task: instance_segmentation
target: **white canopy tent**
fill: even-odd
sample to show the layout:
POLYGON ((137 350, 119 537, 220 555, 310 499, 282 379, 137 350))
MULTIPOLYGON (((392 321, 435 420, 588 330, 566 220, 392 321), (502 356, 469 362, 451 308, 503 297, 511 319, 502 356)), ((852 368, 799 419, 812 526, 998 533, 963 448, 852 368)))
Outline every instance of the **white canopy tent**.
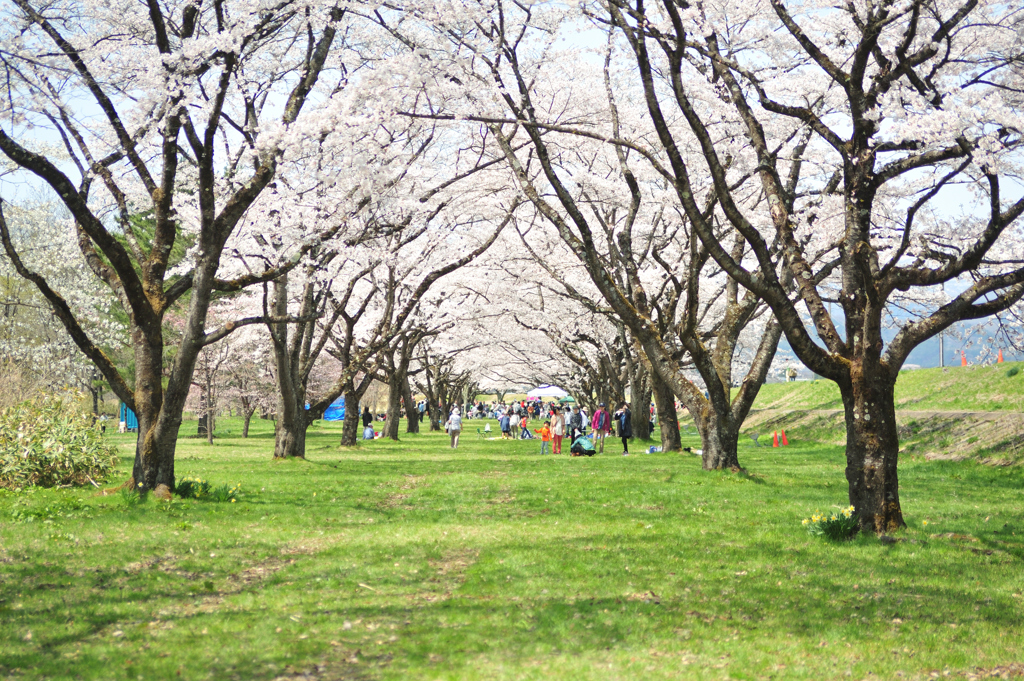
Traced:
POLYGON ((568 393, 560 388, 549 385, 542 385, 528 392, 526 397, 533 398, 551 397, 558 398, 565 397, 568 393))

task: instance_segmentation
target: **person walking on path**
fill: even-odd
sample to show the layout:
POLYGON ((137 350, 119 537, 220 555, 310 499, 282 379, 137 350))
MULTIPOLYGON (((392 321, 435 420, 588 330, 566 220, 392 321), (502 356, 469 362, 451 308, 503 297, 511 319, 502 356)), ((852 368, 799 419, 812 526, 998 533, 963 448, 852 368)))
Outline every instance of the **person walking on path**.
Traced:
POLYGON ((621 403, 619 408, 615 415, 618 424, 618 433, 622 440, 624 449, 623 456, 628 456, 628 438, 632 437, 631 413, 626 403, 621 403))
POLYGON ((552 437, 549 421, 545 421, 541 429, 535 429, 535 432, 539 434, 541 439, 541 449, 540 454, 544 455, 548 453, 547 450, 552 437))
POLYGON ((458 406, 452 412, 452 413, 445 425, 451 439, 451 448, 457 450, 458 442, 462 427, 462 421, 458 406))
POLYGON ((566 430, 565 418, 559 407, 553 407, 553 416, 551 422, 551 431, 553 440, 552 449, 554 455, 561 454, 561 446, 566 430))
POLYGON ((599 453, 603 454, 604 450, 604 443, 606 436, 611 432, 611 417, 606 408, 606 403, 603 402, 598 405, 598 409, 595 411, 591 420, 591 429, 596 442, 595 443, 599 442, 599 453))

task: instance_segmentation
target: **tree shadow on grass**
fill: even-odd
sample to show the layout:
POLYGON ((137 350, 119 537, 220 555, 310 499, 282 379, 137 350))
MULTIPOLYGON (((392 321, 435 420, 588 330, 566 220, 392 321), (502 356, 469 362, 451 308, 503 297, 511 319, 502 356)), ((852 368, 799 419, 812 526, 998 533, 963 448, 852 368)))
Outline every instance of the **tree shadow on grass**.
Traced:
POLYGON ((794 552, 786 539, 739 542, 644 531, 634 526, 541 540, 530 532, 511 539, 478 538, 474 544, 419 541, 389 545, 386 556, 347 542, 326 547, 319 554, 271 559, 276 570, 250 582, 238 581, 179 570, 160 562, 62 571, 46 553, 22 552, 18 562, 0 563, 0 602, 4 606, 0 666, 8 674, 16 667, 42 678, 171 678, 180 668, 216 678, 269 679, 322 667, 327 678, 375 678, 386 665, 389 673, 464 672, 482 660, 525 666, 553 656, 593 659, 617 650, 632 655, 691 652, 700 664, 716 662, 723 652, 754 641, 771 656, 804 656, 824 640, 896 644, 910 627, 919 627, 927 636, 962 648, 971 642, 953 640, 949 623, 1011 633, 1020 624, 1016 601, 1007 593, 970 593, 956 575, 985 576, 975 572, 988 557, 938 546, 903 544, 884 549, 867 539, 839 546, 826 554, 813 548, 794 552), (929 550, 943 551, 924 568, 909 574, 900 555, 929 550), (338 568, 356 555, 373 574, 372 589, 363 586, 363 571, 339 576, 338 568), (395 560, 431 566, 421 577, 391 570, 395 560), (28 604, 29 609, 11 610, 15 601, 28 604))

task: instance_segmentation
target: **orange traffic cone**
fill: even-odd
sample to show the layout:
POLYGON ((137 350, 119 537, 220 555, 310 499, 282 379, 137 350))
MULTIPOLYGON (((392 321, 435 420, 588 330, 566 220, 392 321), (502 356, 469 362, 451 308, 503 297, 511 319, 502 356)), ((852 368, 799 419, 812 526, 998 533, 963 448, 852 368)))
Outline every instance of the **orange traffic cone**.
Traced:
POLYGON ((962 368, 967 366, 967 362, 965 354, 963 350, 961 350, 961 355, 962 357, 961 364, 962 368))
POLYGON ((1004 362, 1003 353, 1001 349, 998 352, 997 364, 998 363, 1002 363, 1004 362))
POLYGON ((779 441, 778 432, 776 431, 774 432, 773 433, 773 447, 777 448, 777 447, 781 446, 779 445, 779 441))
POLYGON ((781 434, 782 444, 784 446, 788 446, 789 444, 784 430, 782 430, 782 436, 781 434))

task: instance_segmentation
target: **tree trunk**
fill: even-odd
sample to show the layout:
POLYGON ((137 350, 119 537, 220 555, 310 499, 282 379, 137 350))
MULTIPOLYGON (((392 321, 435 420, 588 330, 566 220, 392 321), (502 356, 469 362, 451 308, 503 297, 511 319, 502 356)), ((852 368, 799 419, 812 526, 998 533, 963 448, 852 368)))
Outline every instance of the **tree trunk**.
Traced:
POLYGON ((419 433, 419 423, 417 406, 413 398, 411 387, 407 373, 402 383, 402 397, 406 415, 407 423, 406 433, 419 433))
POLYGON ((738 460, 738 427, 731 427, 728 422, 728 417, 718 418, 714 411, 709 408, 703 411, 696 412, 695 419, 696 426, 700 434, 702 442, 702 469, 707 470, 721 470, 726 469, 734 471, 741 470, 738 460))
POLYGON ((449 392, 445 386, 439 384, 437 390, 437 404, 432 412, 431 425, 431 431, 443 429, 441 424, 445 423, 451 410, 449 400, 449 392), (436 419, 437 426, 435 429, 435 420, 436 419))
POLYGON ((632 427, 634 439, 646 441, 651 440, 650 418, 651 391, 648 387, 648 380, 634 382, 634 386, 631 390, 630 409, 632 416, 632 427))
POLYGON ((346 390, 344 394, 345 396, 345 415, 343 421, 343 428, 340 446, 356 446, 360 422, 359 404, 359 400, 355 390, 346 390))
POLYGON ((278 399, 278 411, 279 417, 275 422, 275 439, 274 458, 304 458, 306 434, 309 423, 308 415, 305 409, 305 403, 299 404, 292 400, 285 399, 279 394, 278 399))
POLYGON ((185 397, 191 384, 189 371, 184 382, 171 380, 164 392, 162 381, 162 338, 157 337, 147 340, 144 334, 135 329, 136 343, 135 349, 136 369, 135 410, 139 424, 135 460, 133 466, 132 481, 139 494, 143 496, 151 491, 160 499, 170 499, 175 486, 174 455, 185 397))
POLYGON ((132 479, 140 496, 152 490, 160 499, 169 498, 174 488, 174 455, 177 431, 174 438, 161 437, 155 410, 137 402, 138 411, 136 415, 139 423, 135 460, 132 479))
POLYGON ((243 439, 248 438, 250 423, 252 417, 256 409, 243 409, 243 416, 244 418, 242 434, 243 439))
POLYGON ((384 432, 386 437, 394 441, 398 441, 402 395, 403 377, 397 369, 388 378, 388 400, 387 415, 384 432))
POLYGON ((650 380, 650 371, 643 361, 643 350, 639 344, 633 345, 628 338, 625 327, 620 327, 619 333, 623 349, 623 357, 627 373, 629 384, 630 399, 629 403, 632 416, 632 430, 634 439, 646 441, 651 440, 650 417, 651 391, 650 380))
POLYGON ((296 401, 297 396, 294 391, 284 390, 279 387, 284 383, 281 377, 289 378, 279 371, 278 418, 275 422, 275 439, 274 458, 287 458, 291 457, 304 458, 305 434, 309 423, 304 409, 305 405, 296 401), (287 397, 281 393, 288 393, 287 397))
POLYGON ((215 421, 214 415, 215 407, 214 403, 215 397, 213 393, 213 388, 211 384, 211 378, 208 372, 206 379, 206 401, 207 431, 206 435, 207 443, 213 445, 215 421))
POLYGON ((681 441, 678 418, 675 407, 675 395, 668 386, 652 371, 651 380, 660 430, 662 451, 679 451, 681 447, 681 441))
MULTIPOLYGON (((274 458, 305 458, 305 436, 309 421, 305 408, 306 386, 301 377, 302 369, 299 359, 297 329, 289 330, 287 324, 267 324, 271 337, 276 369, 277 395, 277 419, 275 423, 275 439, 274 458)), ((276 315, 283 316, 288 314, 289 293, 289 278, 287 273, 273 283, 273 310, 276 315)), ((303 310, 307 310, 306 303, 308 295, 304 297, 303 310)))
POLYGON ((305 444, 308 422, 305 414, 300 412, 294 419, 280 418, 275 424, 275 439, 274 458, 304 458, 305 452, 305 444))
POLYGON ((880 534, 893 532, 905 526, 899 501, 897 467, 899 444, 894 401, 894 382, 880 366, 870 371, 862 361, 855 360, 851 365, 849 385, 839 383, 844 405, 847 436, 846 456, 847 462, 846 475, 849 485, 849 502, 855 507, 861 530, 870 530, 880 534))

